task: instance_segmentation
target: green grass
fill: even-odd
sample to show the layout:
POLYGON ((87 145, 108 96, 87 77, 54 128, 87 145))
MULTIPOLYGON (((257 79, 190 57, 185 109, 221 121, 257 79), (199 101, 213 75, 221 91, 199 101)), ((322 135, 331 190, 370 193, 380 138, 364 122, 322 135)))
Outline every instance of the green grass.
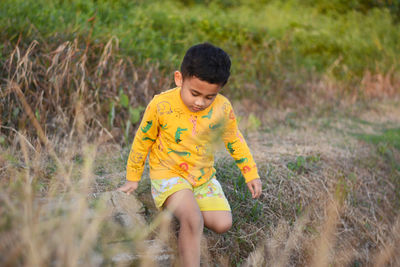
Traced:
POLYGON ((385 145, 396 148, 398 150, 400 150, 400 128, 394 128, 392 129, 388 129, 384 130, 381 134, 357 134, 356 136, 361 139, 369 143, 371 143, 377 145, 385 145))
MULTIPOLYGON (((393 171, 395 170, 400 171, 400 163, 395 155, 400 153, 400 128, 393 128, 391 129, 387 129, 383 130, 381 134, 353 134, 358 138, 372 144, 376 146, 378 155, 384 158, 390 165, 393 171)), ((391 175, 394 177, 393 182, 400 185, 400 181, 395 175, 391 175)), ((400 189, 398 193, 399 195, 399 202, 400 200, 400 189)))

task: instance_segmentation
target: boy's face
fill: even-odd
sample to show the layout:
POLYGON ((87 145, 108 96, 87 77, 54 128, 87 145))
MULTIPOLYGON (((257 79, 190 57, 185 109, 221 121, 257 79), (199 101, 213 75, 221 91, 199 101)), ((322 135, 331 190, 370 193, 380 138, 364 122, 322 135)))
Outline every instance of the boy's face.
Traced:
POLYGON ((194 76, 183 79, 181 72, 175 70, 174 76, 176 85, 181 88, 181 99, 191 112, 198 112, 203 110, 210 106, 221 89, 221 86, 217 84, 212 84, 201 80, 194 76))

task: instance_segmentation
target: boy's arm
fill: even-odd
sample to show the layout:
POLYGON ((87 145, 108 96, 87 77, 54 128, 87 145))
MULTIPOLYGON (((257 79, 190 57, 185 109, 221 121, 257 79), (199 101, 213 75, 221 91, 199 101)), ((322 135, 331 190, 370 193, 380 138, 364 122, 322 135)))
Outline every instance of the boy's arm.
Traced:
POLYGON ((145 161, 149 150, 155 141, 157 137, 158 133, 158 124, 157 107, 154 98, 148 105, 144 114, 140 125, 136 133, 127 162, 127 169, 126 180, 136 182, 140 180, 143 172, 144 166, 145 161))
MULTIPOLYGON (((223 133, 223 138, 226 148, 231 155, 234 159, 237 165, 241 171, 245 179, 246 183, 248 183, 256 179, 260 178, 258 172, 256 164, 247 145, 247 144, 238 128, 235 116, 231 105, 228 101, 226 116, 226 121, 225 130, 223 133)), ((259 182, 254 182, 249 185, 252 185, 259 182)), ((250 192, 252 190, 249 186, 250 192)))

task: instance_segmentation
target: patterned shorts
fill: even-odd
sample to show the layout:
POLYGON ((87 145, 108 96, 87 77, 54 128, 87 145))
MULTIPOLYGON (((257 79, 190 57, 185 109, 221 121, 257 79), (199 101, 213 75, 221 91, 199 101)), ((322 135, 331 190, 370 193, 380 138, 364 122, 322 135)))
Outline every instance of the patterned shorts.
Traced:
POLYGON ((169 196, 178 191, 185 189, 190 189, 194 194, 194 196, 200 208, 200 211, 231 211, 230 207, 219 182, 214 178, 203 184, 194 188, 188 181, 183 178, 179 177, 172 177, 174 178, 162 179, 158 180, 154 179, 151 180, 151 190, 154 201, 157 208, 161 209, 165 201, 169 196))

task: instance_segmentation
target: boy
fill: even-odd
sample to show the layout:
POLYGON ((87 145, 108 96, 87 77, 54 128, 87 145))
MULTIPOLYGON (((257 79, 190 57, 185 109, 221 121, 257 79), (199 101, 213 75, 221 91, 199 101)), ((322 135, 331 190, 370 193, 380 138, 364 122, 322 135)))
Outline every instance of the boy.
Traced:
POLYGON ((261 184, 255 163, 244 139, 237 127, 236 120, 231 104, 225 97, 218 93, 227 82, 230 75, 231 62, 229 57, 223 50, 208 43, 203 43, 192 47, 187 51, 182 62, 180 71, 174 72, 174 77, 177 87, 155 96, 148 105, 139 128, 135 136, 127 165, 127 183, 118 189, 129 194, 137 188, 148 152, 150 151, 149 160, 152 195, 156 205, 159 209, 164 208, 170 210, 178 220, 180 225, 178 244, 180 259, 182 266, 200 266, 200 241, 204 226, 218 233, 223 233, 229 230, 232 224, 232 219, 230 207, 219 183, 215 178, 213 143, 217 137, 221 136, 227 149, 235 160, 245 179, 253 198, 258 198, 261 193, 261 184))

